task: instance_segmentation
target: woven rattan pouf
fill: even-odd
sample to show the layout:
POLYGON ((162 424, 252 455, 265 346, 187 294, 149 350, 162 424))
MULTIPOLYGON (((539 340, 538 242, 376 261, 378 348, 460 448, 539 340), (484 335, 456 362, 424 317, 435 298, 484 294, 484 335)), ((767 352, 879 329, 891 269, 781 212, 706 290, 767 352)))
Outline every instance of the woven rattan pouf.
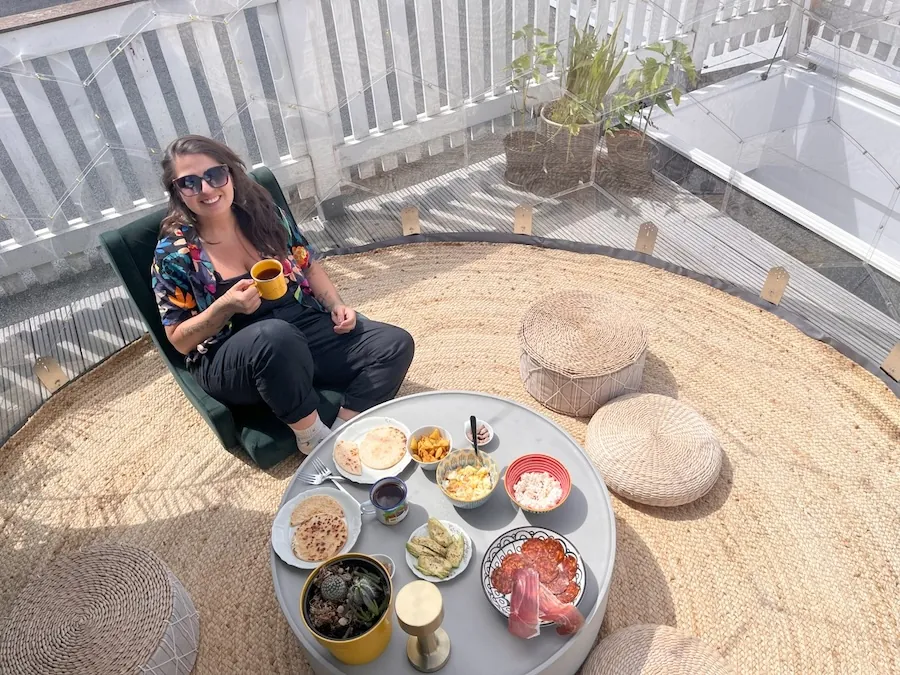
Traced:
POLYGON ((627 303, 621 298, 578 292, 568 292, 545 296, 527 310, 519 330, 520 372, 525 388, 535 399, 551 410, 576 417, 589 417, 608 400, 640 389, 647 345, 647 334, 640 322, 627 311, 627 303))
POLYGON ((113 673, 140 673, 164 675, 188 675, 194 666, 199 638, 199 620, 194 606, 184 587, 161 560, 152 552, 131 546, 104 544, 83 550, 64 560, 54 562, 50 568, 20 593, 6 623, 8 628, 0 644, 0 673, 7 675, 105 675, 113 673))
POLYGON ((722 465, 722 451, 712 429, 702 416, 678 400, 655 394, 629 394, 608 403, 595 414, 589 423, 586 436, 586 450, 609 488, 624 497, 640 503, 656 506, 678 506, 694 501, 708 492, 717 480, 722 465))
POLYGON ((733 675, 733 671, 728 664, 716 651, 696 637, 687 636, 668 626, 652 625, 636 625, 621 629, 604 639, 595 647, 582 667, 581 675, 733 675))

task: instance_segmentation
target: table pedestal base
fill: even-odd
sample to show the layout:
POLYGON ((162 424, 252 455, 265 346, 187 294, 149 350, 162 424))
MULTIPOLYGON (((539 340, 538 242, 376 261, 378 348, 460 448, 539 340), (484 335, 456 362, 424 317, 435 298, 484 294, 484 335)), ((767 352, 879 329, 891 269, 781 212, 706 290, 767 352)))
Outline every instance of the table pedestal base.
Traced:
POLYGON ((407 655, 410 662, 416 670, 426 673, 431 673, 443 668, 449 659, 450 653, 450 640, 446 631, 442 628, 438 628, 433 634, 421 637, 410 636, 407 642, 407 655))

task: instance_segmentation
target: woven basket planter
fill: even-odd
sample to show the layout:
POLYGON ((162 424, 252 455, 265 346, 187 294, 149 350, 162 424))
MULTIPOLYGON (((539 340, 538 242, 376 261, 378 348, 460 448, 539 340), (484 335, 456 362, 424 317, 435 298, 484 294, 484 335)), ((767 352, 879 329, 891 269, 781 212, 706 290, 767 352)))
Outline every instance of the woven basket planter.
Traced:
POLYGON ((706 494, 716 484, 722 464, 722 450, 713 430, 702 416, 678 400, 655 394, 632 394, 612 401, 596 413, 588 424, 585 449, 609 488, 624 497, 643 504, 667 507, 687 504, 706 494))
POLYGON ((623 394, 640 390, 647 345, 647 336, 642 324, 625 309, 625 300, 612 296, 604 296, 580 292, 567 292, 545 296, 527 310, 519 330, 520 372, 526 391, 550 410, 577 417, 590 417, 607 401, 623 394))
POLYGON ((127 672, 166 675, 187 675, 193 669, 199 640, 199 619, 194 606, 185 589, 164 563, 152 552, 131 546, 104 544, 78 552, 68 559, 54 562, 43 575, 28 585, 18 597, 7 622, 9 628, 0 646, 0 671, 5 675, 104 675, 127 672))
POLYGON ((583 665, 580 672, 584 675, 655 675, 663 673, 667 675, 735 675, 730 666, 714 649, 695 637, 684 635, 672 627, 646 624, 630 626, 619 630, 599 642, 583 665))

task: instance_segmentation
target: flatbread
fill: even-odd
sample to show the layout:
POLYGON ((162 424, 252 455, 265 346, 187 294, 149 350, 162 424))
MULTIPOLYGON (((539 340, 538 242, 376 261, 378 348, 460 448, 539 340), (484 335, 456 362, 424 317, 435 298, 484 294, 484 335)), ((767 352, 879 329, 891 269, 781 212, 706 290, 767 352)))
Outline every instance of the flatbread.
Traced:
POLYGON ((338 501, 331 497, 326 495, 313 495, 299 502, 292 511, 290 521, 290 527, 296 527, 314 515, 321 513, 329 515, 334 515, 344 519, 345 514, 343 509, 338 501))
POLYGON ((346 472, 352 475, 361 475, 362 471, 362 466, 359 448, 356 443, 350 441, 342 440, 337 442, 334 449, 333 456, 335 463, 346 472))
POLYGON ((359 455, 363 464, 377 470, 387 469, 395 465, 402 460, 406 453, 407 437, 400 429, 388 426, 382 426, 371 430, 365 436, 360 445, 359 455))
POLYGON ((292 542, 292 550, 295 556, 303 561, 316 562, 323 561, 339 553, 346 543, 348 535, 346 522, 342 517, 319 513, 312 516, 302 523, 295 531, 292 542))

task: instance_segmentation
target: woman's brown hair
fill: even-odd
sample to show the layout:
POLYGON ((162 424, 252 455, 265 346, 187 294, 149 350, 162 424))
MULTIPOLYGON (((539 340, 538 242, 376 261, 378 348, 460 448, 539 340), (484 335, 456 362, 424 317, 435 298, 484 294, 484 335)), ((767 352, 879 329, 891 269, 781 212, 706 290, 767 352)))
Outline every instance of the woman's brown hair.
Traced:
POLYGON ((237 154, 224 144, 201 135, 186 135, 175 140, 167 148, 161 163, 163 172, 162 179, 164 188, 169 194, 169 210, 162 222, 161 235, 169 235, 185 224, 196 224, 195 215, 185 204, 178 189, 172 183, 177 177, 175 170, 175 161, 178 156, 196 154, 205 154, 217 162, 228 167, 234 190, 233 207, 242 212, 245 217, 239 217, 238 222, 243 234, 263 255, 281 257, 285 254, 288 242, 287 233, 280 220, 273 200, 268 191, 248 176, 244 163, 237 154))

